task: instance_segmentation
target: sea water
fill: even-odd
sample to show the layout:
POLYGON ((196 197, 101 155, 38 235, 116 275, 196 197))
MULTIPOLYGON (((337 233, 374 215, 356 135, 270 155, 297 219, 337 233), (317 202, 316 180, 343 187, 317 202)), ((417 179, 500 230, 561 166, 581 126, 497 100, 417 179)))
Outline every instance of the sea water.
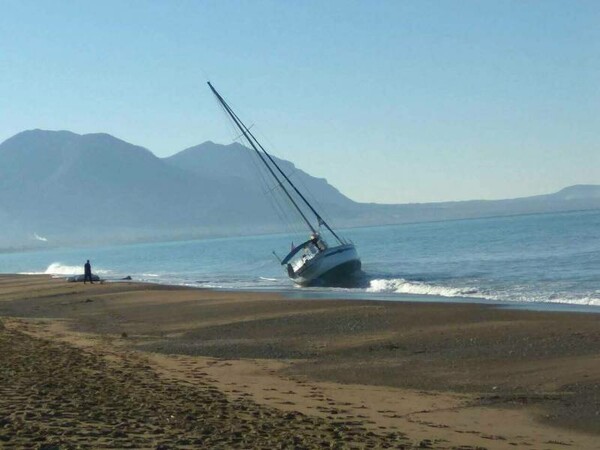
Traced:
POLYGON ((42 273, 62 276, 82 273, 84 260, 91 259, 94 272, 107 279, 116 279, 127 276, 139 281, 220 289, 259 289, 284 291, 299 296, 402 299, 411 298, 504 302, 522 304, 547 304, 562 303, 600 307, 600 210, 568 213, 531 215, 410 224, 341 230, 342 235, 356 244, 363 263, 363 274, 355 288, 297 288, 287 277, 272 251, 284 257, 293 242, 299 243, 306 236, 282 234, 69 249, 50 249, 43 251, 0 254, 0 273, 42 273))

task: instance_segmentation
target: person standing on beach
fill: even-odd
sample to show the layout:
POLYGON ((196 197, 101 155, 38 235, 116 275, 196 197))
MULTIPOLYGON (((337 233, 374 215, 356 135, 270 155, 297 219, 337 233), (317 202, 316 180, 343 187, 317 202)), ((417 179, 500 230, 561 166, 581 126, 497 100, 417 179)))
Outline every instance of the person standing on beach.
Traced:
POLYGON ((93 283, 92 274, 90 261, 88 259, 84 266, 84 285, 88 279, 92 285, 93 283))

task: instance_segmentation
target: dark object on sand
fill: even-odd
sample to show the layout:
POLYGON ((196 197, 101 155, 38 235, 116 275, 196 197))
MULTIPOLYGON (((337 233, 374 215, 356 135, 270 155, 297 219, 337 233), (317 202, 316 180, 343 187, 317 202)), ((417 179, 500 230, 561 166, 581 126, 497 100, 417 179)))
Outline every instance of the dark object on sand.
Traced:
MULTIPOLYGON (((72 276, 67 278, 67 281, 72 282, 84 282, 85 276, 83 273, 82 275, 78 275, 72 276)), ((96 282, 100 282, 102 281, 98 275, 91 274, 91 280, 96 282)))
POLYGON ((126 281, 130 281, 132 280, 131 276, 127 276, 123 278, 120 280, 126 281))

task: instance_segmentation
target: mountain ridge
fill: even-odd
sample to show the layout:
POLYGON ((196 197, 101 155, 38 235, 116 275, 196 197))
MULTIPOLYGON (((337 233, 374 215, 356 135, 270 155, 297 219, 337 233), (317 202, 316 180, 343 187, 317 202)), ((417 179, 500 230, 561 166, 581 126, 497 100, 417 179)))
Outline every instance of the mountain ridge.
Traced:
MULTIPOLYGON (((0 247, 62 245, 178 239, 231 234, 253 234, 284 231, 282 211, 273 208, 273 197, 281 194, 251 150, 237 143, 225 145, 207 141, 161 159, 146 148, 132 144, 106 133, 77 134, 67 130, 53 131, 36 129, 24 131, 0 143, 0 247), (48 238, 47 243, 36 240, 36 233, 48 238)), ((287 160, 273 158, 301 189, 306 188, 318 209, 337 227, 384 225, 399 223, 586 209, 600 209, 600 185, 573 185, 553 193, 512 199, 399 204, 358 203, 347 197, 324 179, 311 176, 287 160)))

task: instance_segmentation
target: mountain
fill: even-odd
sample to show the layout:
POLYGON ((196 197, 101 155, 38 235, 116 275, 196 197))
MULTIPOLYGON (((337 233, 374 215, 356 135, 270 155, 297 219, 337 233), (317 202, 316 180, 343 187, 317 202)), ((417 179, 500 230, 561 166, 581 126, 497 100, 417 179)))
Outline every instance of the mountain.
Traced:
POLYGON ((575 185, 573 186, 567 187, 553 194, 550 194, 553 198, 570 201, 570 200, 591 199, 596 199, 600 198, 600 185, 575 185))
MULTIPOLYGON (((50 242, 61 244, 88 242, 93 243, 155 239, 167 239, 215 235, 281 231, 281 212, 273 209, 273 196, 264 194, 275 189, 272 184, 261 183, 260 173, 252 163, 254 156, 242 145, 221 146, 210 142, 185 150, 170 158, 160 159, 147 150, 103 133, 80 135, 67 131, 30 130, 18 134, 0 144, 0 247, 41 244, 34 236, 48 237, 50 242)), ((342 211, 355 205, 324 180, 309 176, 286 161, 279 160, 291 177, 319 193, 322 206, 327 210, 342 211)))
POLYGON ((229 230, 223 226, 224 232, 235 232, 243 221, 252 226, 256 214, 271 214, 268 205, 250 205, 245 197, 259 197, 260 191, 249 185, 240 196, 238 189, 229 180, 208 176, 200 177, 169 165, 146 149, 130 144, 106 134, 79 135, 65 131, 55 132, 33 130, 21 133, 0 144, 0 216, 11 217, 7 225, 19 242, 27 241, 35 233, 44 236, 52 236, 60 241, 95 242, 117 239, 124 240, 149 237, 188 234, 201 228, 207 233, 224 222, 232 224, 229 230))
MULTIPOLYGON (((205 236, 286 231, 287 210, 279 208, 277 198, 283 195, 269 178, 254 152, 238 144, 220 145, 209 141, 182 151, 168 158, 158 158, 148 150, 103 133, 81 135, 66 131, 29 130, 18 134, 0 144, 0 248, 24 248, 37 246, 90 244, 191 238, 205 236)), ((315 204, 335 226, 342 227, 481 217, 487 216, 600 208, 600 185, 571 186, 553 194, 507 200, 395 205, 365 204, 352 201, 323 179, 312 177, 286 160, 276 159, 286 174, 315 200, 315 204)))
POLYGON ((356 217, 361 225, 371 224, 375 225, 384 223, 388 224, 467 219, 527 214, 562 212, 584 210, 600 209, 600 185, 574 185, 563 189, 555 193, 510 199, 494 200, 477 200, 446 202, 420 203, 399 205, 381 205, 371 204, 368 218, 360 214, 356 217), (369 223, 369 218, 375 219, 369 223))
MULTIPOLYGON (((221 145, 208 141, 202 144, 186 149, 172 156, 164 159, 165 161, 175 167, 189 171, 201 177, 214 176, 223 179, 234 176, 246 183, 256 186, 265 185, 262 187, 273 188, 273 183, 268 177, 268 173, 256 155, 252 151, 238 143, 227 145, 221 145)), ((356 203, 344 196, 325 179, 312 177, 288 161, 273 157, 276 162, 291 180, 299 186, 304 188, 311 193, 318 193, 318 200, 321 204, 333 207, 341 206, 352 207, 356 203)))

